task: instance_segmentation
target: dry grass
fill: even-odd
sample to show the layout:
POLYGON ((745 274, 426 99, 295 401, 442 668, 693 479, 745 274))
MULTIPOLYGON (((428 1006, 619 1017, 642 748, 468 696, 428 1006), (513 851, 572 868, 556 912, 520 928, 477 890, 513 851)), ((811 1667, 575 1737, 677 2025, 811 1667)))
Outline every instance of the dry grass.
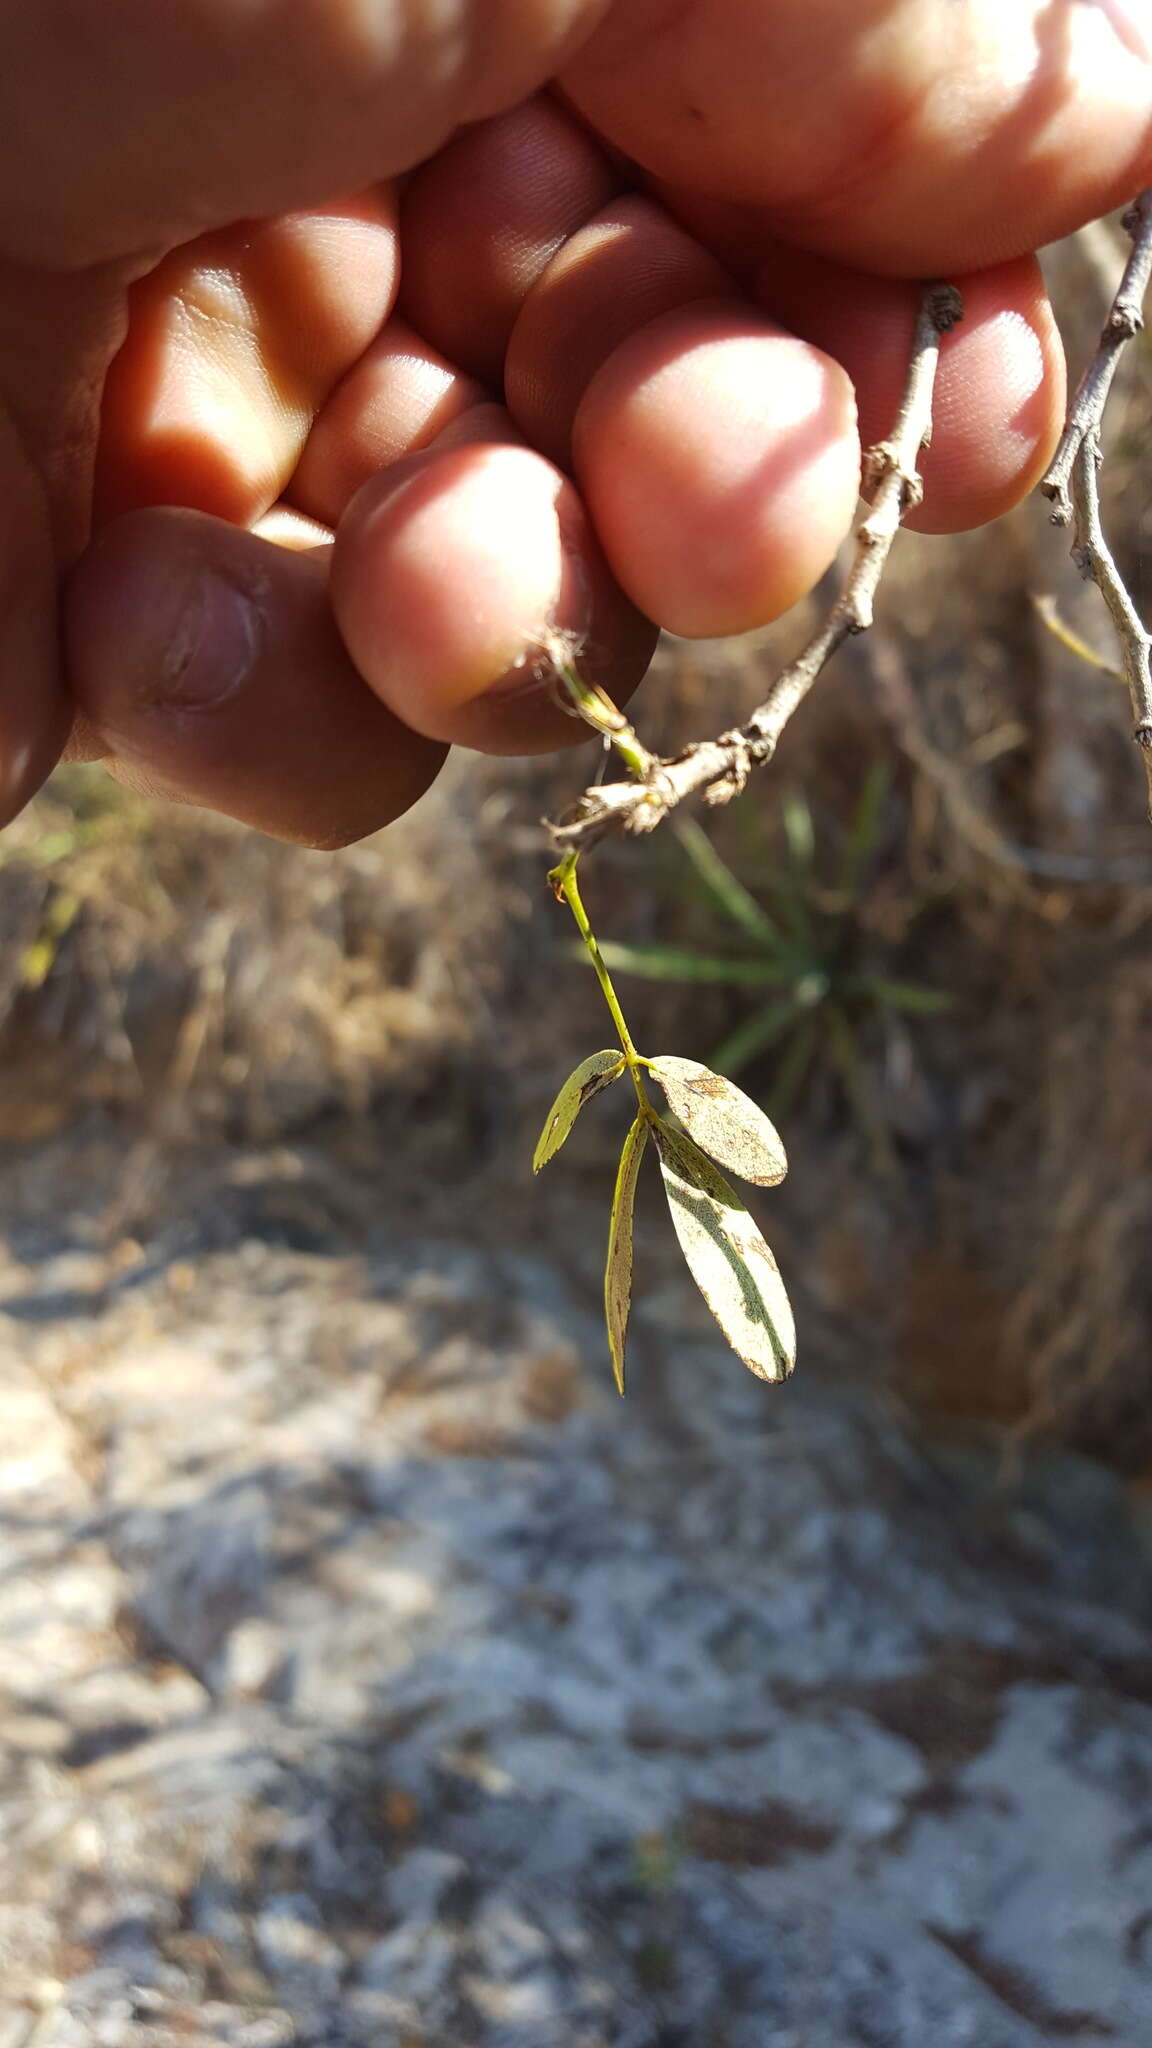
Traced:
POLYGON ((280 1135, 329 1110, 358 1111, 381 1089, 417 1095, 446 1058, 472 1044, 490 1024, 514 893, 495 872, 482 887, 463 774, 394 832, 332 856, 283 847, 207 814, 168 810, 120 791, 95 768, 62 770, 5 837, 0 882, 5 978, 0 987, 4 1085, 0 1093, 0 1131, 21 1140, 63 1125, 86 1103, 112 1104, 164 1120, 168 1128, 218 1126, 258 1136, 280 1135))

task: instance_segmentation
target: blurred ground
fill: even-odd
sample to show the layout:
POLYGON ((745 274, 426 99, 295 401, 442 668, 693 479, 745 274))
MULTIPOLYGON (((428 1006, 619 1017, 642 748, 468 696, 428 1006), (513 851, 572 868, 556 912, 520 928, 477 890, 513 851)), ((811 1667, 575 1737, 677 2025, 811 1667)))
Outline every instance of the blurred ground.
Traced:
MULTIPOLYGON (((636 1347, 628 1405, 611 1395, 596 1294, 620 1105, 606 1096, 536 1187, 526 1159, 560 1077, 606 1037, 595 990, 544 887, 540 815, 569 801, 595 763, 464 763, 394 832, 333 857, 276 848, 219 821, 158 811, 83 770, 65 771, 0 844, 0 1400, 7 1462, 0 1501, 0 2047, 242 2048, 1022 2048, 1041 2039, 1139 2047, 1152 2003, 1152 1345, 1152 1124, 1147 1117, 1152 849, 1120 694, 1040 627, 1028 593, 1049 589, 1076 630, 1106 649, 1102 615, 1034 506, 988 535, 900 547, 880 629, 825 678, 764 782, 708 829, 757 893, 786 872, 785 794, 802 790, 818 856, 791 907, 819 936, 869 771, 880 794, 853 885, 833 905, 846 961, 950 1006, 846 1006, 848 1056, 827 1023, 784 1115, 790 1179, 758 1205, 798 1306, 802 1366, 786 1391, 761 1388, 723 1351, 679 1271, 655 1185, 642 1190, 636 1347)), ((618 941, 731 950, 675 839, 598 854, 585 890, 600 932, 618 941)), ((670 747, 727 721, 802 627, 795 619, 750 646, 666 650, 636 709, 645 737, 670 747)), ((701 1057, 757 1017, 760 991, 633 979, 620 982, 641 1045, 701 1057)), ((1147 354, 1124 373, 1108 511, 1137 594, 1148 604, 1152 510, 1138 455, 1152 393, 1147 354)), ((768 1100, 796 1049, 788 1033, 743 1078, 768 1100)), ((1083 337, 1099 314, 1080 258, 1066 257, 1083 337)))
MULTIPOLYGON (((597 1212, 567 1200, 513 1232, 484 1188, 486 1221, 456 1237, 426 1233, 410 1202, 396 1215, 320 1152, 243 1150, 185 1184, 181 1208, 148 1243, 105 1256, 26 1245, 4 1276, 3 1784, 0 1788, 0 2037, 6 2048, 233 2043, 235 2048, 674 2048, 1028 2048, 1039 2039, 1140 2048, 1152 1992, 1152 1651, 1146 1602, 1152 1532, 1103 1469, 1063 1456, 1034 1457, 1013 1484, 986 1452, 920 1444, 859 1383, 812 1364, 777 1401, 723 1355, 689 1286, 644 1238, 646 1285, 626 1411, 598 1370, 597 1212)), ((810 1315, 807 1348, 819 1362, 836 1335, 810 1315)))

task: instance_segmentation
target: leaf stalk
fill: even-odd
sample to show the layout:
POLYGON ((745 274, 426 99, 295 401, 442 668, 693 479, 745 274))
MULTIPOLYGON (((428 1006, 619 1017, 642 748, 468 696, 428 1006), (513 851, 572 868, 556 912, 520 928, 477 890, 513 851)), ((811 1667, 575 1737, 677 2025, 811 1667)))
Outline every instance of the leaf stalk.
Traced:
POLYGON ((615 1027, 643 1114, 651 1121, 654 1113, 639 1070, 647 1063, 637 1052, 609 973, 598 944, 582 899, 577 878, 578 852, 571 849, 549 874, 548 879, 555 894, 567 904, 590 958, 615 1027))

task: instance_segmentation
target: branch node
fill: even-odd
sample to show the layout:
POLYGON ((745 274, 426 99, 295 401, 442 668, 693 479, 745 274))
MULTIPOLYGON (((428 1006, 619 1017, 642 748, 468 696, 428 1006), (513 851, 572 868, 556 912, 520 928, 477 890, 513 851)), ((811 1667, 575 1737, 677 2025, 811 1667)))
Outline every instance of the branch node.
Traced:
POLYGON ((930 314, 939 335, 948 333, 963 320, 964 312, 962 294, 954 285, 941 281, 928 286, 930 314))

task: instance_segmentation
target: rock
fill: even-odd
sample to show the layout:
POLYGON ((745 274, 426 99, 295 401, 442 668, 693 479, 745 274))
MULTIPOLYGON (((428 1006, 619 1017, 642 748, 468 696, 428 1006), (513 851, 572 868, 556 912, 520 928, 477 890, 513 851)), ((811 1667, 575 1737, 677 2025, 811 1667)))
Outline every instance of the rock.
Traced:
POLYGON ((339 1946, 326 1934, 319 1909, 311 1898, 300 1893, 270 1896, 257 1918, 255 1929, 258 1950, 270 1977, 300 1984, 309 1994, 321 1996, 337 1987, 346 1964, 339 1946))
POLYGON ((447 1990, 457 1958, 457 1944, 451 1933, 429 1921, 413 1920, 405 1923, 392 1934, 374 1945, 362 1962, 358 1973, 359 1986, 387 1994, 394 2002, 396 2015, 432 2016, 447 1990))
POLYGON ((468 1870, 463 1858, 432 1848, 418 1848, 409 1852, 388 1875, 386 1895, 389 1908, 398 1919, 434 1920, 458 1901, 467 1886, 468 1870))

